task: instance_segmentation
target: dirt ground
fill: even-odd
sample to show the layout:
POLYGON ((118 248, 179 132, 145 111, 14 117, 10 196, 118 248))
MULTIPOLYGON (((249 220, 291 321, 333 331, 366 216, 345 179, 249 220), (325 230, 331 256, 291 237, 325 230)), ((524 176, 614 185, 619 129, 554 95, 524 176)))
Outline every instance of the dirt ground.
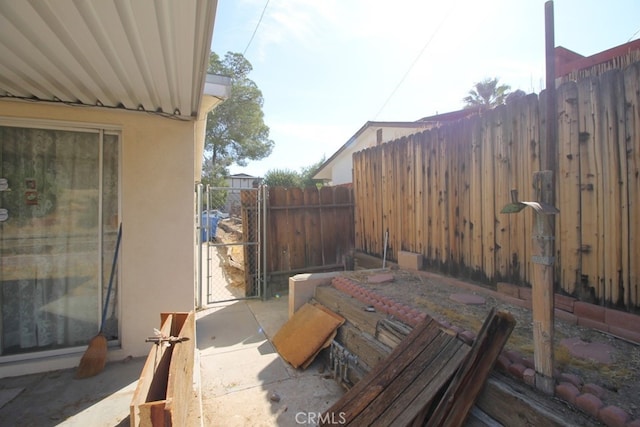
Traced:
MULTIPOLYGON (((393 282, 374 284, 367 283, 367 278, 371 273, 364 270, 344 273, 348 277, 358 283, 369 287, 378 294, 426 312, 434 318, 445 320, 454 325, 477 333, 491 308, 510 312, 514 315, 517 324, 504 350, 517 350, 525 357, 533 359, 532 318, 530 310, 509 304, 486 293, 479 286, 477 291, 471 292, 452 285, 447 278, 440 279, 435 275, 424 275, 398 270, 392 272, 396 278, 393 282), (451 299, 451 294, 470 293, 485 297, 485 303, 481 305, 472 305, 462 304, 451 299)), ((585 384, 592 383, 606 389, 602 400, 605 405, 615 405, 628 412, 632 420, 640 417, 640 346, 591 329, 573 325, 556 318, 554 344, 555 367, 558 372, 578 375, 585 384), (571 355, 560 343, 564 338, 578 338, 589 343, 603 343, 611 346, 613 363, 607 364, 596 362, 590 359, 580 359, 571 355)))
MULTIPOLYGON (((245 276, 244 273, 244 246, 240 245, 232 245, 218 248, 218 254, 224 258, 223 268, 231 286, 239 289, 244 287, 245 276)), ((222 243, 231 244, 240 242, 242 239, 242 225, 240 221, 233 218, 228 218, 220 221, 216 230, 215 243, 222 243)))

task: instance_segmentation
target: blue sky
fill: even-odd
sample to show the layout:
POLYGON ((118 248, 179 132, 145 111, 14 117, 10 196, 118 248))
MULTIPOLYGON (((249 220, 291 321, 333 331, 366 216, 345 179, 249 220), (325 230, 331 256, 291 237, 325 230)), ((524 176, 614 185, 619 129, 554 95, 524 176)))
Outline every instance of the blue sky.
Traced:
MULTIPOLYGON (((544 86, 544 0, 452 0, 448 1, 406 0, 270 0, 266 9, 267 0, 219 0, 211 49, 222 56, 228 51, 244 53, 254 67, 250 77, 263 92, 265 121, 276 147, 268 158, 250 163, 245 167, 232 166, 231 172, 261 176, 273 169, 299 170, 333 154, 367 121, 412 121, 427 116, 463 108, 462 99, 476 82, 488 77, 498 77, 501 83, 526 92, 539 92, 544 86)), ((640 38, 640 0, 554 0, 555 43, 586 56, 640 38)))

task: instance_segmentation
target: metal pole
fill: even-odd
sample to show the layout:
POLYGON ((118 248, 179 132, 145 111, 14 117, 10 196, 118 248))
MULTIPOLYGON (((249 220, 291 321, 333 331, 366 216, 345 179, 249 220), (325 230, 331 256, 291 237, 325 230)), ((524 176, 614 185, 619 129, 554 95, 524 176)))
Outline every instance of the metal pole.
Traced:
POLYGON ((203 275, 202 266, 202 229, 200 207, 202 203, 202 190, 203 184, 197 184, 196 195, 196 229, 197 233, 196 238, 198 262, 197 263, 197 286, 196 305, 197 309, 202 308, 202 273, 203 275))
POLYGON ((263 263, 262 273, 263 277, 263 293, 262 298, 265 299, 267 298, 267 193, 268 188, 265 184, 262 187, 262 204, 263 212, 262 219, 263 223, 262 232, 262 249, 261 260, 263 263))

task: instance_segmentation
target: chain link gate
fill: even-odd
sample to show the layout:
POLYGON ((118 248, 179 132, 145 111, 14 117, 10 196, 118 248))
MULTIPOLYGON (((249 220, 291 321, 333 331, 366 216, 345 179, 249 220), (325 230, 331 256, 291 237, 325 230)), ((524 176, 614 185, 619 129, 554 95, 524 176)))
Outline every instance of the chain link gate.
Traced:
POLYGON ((267 295, 266 288, 265 260, 266 244, 265 240, 266 202, 267 187, 248 188, 215 187, 197 185, 197 216, 196 220, 198 269, 197 307, 217 303, 252 298, 263 298, 267 295))

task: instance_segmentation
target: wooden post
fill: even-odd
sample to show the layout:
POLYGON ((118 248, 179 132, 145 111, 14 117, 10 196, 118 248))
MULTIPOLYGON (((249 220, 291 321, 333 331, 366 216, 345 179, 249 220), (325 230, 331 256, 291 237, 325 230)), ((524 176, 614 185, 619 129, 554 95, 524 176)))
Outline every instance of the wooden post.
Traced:
MULTIPOLYGON (((536 388, 550 395, 554 395, 553 362, 554 309, 554 287, 553 226, 554 216, 535 211, 533 242, 534 246, 532 259, 533 265, 533 280, 532 303, 534 349, 534 361, 536 373, 536 388)), ((548 170, 534 173, 534 184, 536 195, 536 200, 550 205, 553 185, 553 172, 548 170)))
MULTIPOLYGON (((554 217, 537 211, 535 215, 534 230, 533 282, 532 299, 534 350, 534 361, 536 373, 536 389, 553 396, 555 390, 553 374, 554 296, 554 238, 555 234, 554 217)), ((553 1, 549 0, 545 4, 545 32, 547 109, 546 113, 546 147, 541 159, 541 171, 534 173, 534 186, 536 194, 536 200, 554 207, 555 201, 555 189, 554 174, 556 151, 556 109, 554 31, 553 1)))
MULTIPOLYGON (((555 390, 553 376, 553 336, 554 320, 553 311, 554 283, 553 275, 555 226, 553 216, 536 210, 533 234, 533 288, 532 292, 533 324, 533 356, 536 372, 536 389, 553 396, 555 390)), ((533 181, 537 200, 551 206, 555 204, 555 186, 553 172, 555 167, 556 145, 556 100, 553 1, 549 0, 544 4, 545 18, 546 89, 547 95, 546 134, 546 143, 540 161, 541 171, 533 174, 533 181)))

